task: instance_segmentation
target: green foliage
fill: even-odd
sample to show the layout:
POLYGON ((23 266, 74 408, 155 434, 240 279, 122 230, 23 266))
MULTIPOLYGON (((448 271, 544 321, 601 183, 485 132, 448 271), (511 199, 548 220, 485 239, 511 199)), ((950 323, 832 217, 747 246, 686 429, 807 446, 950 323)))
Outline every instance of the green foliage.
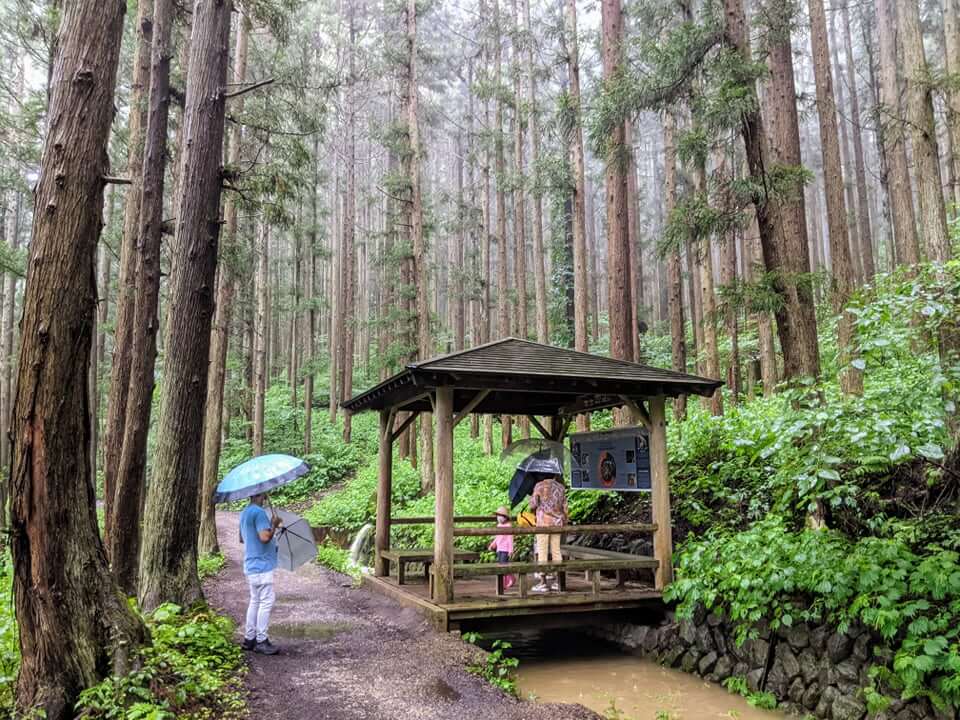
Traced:
POLYGON ((774 694, 769 692, 755 692, 750 690, 744 677, 740 676, 731 676, 723 683, 730 692, 743 696, 751 706, 766 709, 775 709, 778 703, 774 694))
POLYGON ((821 343, 826 381, 818 389, 802 385, 769 398, 760 398, 738 406, 729 406, 724 417, 710 417, 698 404, 690 403, 687 421, 670 423, 668 430, 675 512, 691 530, 698 531, 721 524, 735 527, 775 510, 796 525, 815 501, 825 503, 836 524, 851 532, 881 532, 892 523, 913 522, 903 498, 890 498, 890 474, 902 473, 905 480, 915 478, 918 466, 926 468, 926 482, 933 489, 945 482, 941 464, 950 442, 946 421, 952 388, 957 387, 957 367, 942 367, 934 345, 937 327, 954 302, 957 266, 950 265, 944 278, 927 269, 912 278, 879 277, 875 291, 857 298, 850 309, 856 318, 859 361, 867 373, 863 396, 842 396, 834 379, 837 373, 835 335, 829 322, 824 322, 821 343))
MULTIPOLYGON (((377 419, 373 414, 360 415, 353 419, 351 444, 342 441, 342 423, 332 424, 325 409, 315 409, 312 415, 313 427, 311 453, 304 455, 304 411, 301 403, 291 407, 289 388, 283 384, 276 384, 270 388, 265 399, 264 418, 264 447, 266 453, 285 453, 303 458, 311 469, 306 475, 271 492, 271 502, 280 507, 309 500, 318 493, 350 475, 362 462, 375 453, 376 443, 377 419)), ((231 469, 253 457, 252 448, 243 435, 231 435, 223 444, 220 461, 221 478, 231 469)), ((245 426, 235 422, 236 431, 245 431, 245 426)))
POLYGON ((915 553, 904 540, 867 537, 854 542, 837 531, 790 530, 780 517, 772 516, 739 533, 715 532, 702 540, 688 543, 678 557, 677 580, 668 588, 667 599, 678 601, 678 613, 689 617, 699 605, 724 612, 736 626, 739 642, 756 632, 756 624, 765 619, 773 629, 801 622, 829 622, 844 630, 855 622, 877 631, 895 652, 891 666, 880 661, 873 669, 873 674, 904 697, 927 696, 940 707, 960 705, 960 554, 932 546, 915 553))
POLYGON ((77 705, 78 717, 87 719, 198 720, 245 717, 245 699, 242 683, 245 668, 241 649, 232 639, 234 627, 232 621, 201 605, 186 611, 176 605, 166 604, 159 607, 146 620, 151 637, 151 643, 140 650, 141 666, 126 676, 109 678, 82 692, 77 705))
POLYGON ((13 578, 12 563, 8 553, 4 553, 0 566, 0 716, 12 715, 14 700, 15 683, 20 661, 19 642, 19 633, 13 606, 12 587, 13 578))
POLYGON ((318 563, 335 571, 352 577, 357 580, 360 576, 360 572, 358 567, 350 562, 348 551, 335 545, 328 541, 318 546, 318 550, 317 559, 318 563))
POLYGON ((217 575, 222 570, 225 565, 225 557, 220 553, 202 554, 198 559, 198 573, 201 580, 217 575))
MULTIPOLYGON (((508 642, 498 639, 493 641, 490 649, 486 655, 485 661, 481 664, 468 666, 468 671, 483 678, 493 685, 512 695, 517 696, 518 692, 516 681, 516 670, 519 665, 519 660, 514 657, 510 657, 507 653, 513 646, 508 642)), ((482 640, 482 636, 477 633, 466 633, 461 637, 470 644, 477 644, 482 640)))

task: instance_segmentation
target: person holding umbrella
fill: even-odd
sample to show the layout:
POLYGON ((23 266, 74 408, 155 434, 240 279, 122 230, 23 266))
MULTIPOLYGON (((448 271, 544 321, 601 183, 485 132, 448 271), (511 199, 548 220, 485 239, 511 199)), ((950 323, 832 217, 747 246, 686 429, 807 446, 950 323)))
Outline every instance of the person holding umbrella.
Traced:
MULTIPOLYGON (((565 525, 569 513, 565 489, 559 474, 546 475, 535 485, 529 504, 531 509, 535 511, 538 527, 551 527, 565 525)), ((536 534, 536 559, 537 563, 562 562, 561 549, 561 534, 536 534)), ((560 590, 555 576, 540 575, 540 582, 532 588, 532 592, 545 592, 549 590, 560 590)))
POLYGON ((239 519, 241 541, 244 545, 244 573, 247 578, 250 596, 246 620, 243 648, 267 655, 278 654, 278 648, 271 643, 268 636, 269 619, 275 600, 273 574, 277 566, 278 546, 273 537, 282 524, 281 518, 275 515, 271 518, 263 508, 267 495, 263 493, 251 496, 250 502, 241 514, 239 519))
POLYGON ((244 545, 244 573, 248 581, 250 598, 247 610, 243 649, 274 656, 280 650, 270 642, 268 635, 269 619, 275 600, 273 574, 278 565, 291 571, 316 555, 316 549, 309 526, 302 519, 290 514, 285 518, 271 509, 269 516, 263 506, 269 491, 305 475, 310 469, 302 460, 289 455, 271 454, 256 457, 231 470, 217 487, 213 498, 216 503, 230 502, 249 498, 249 504, 239 517, 240 540, 244 545), (285 532, 285 525, 290 525, 291 532, 285 532))

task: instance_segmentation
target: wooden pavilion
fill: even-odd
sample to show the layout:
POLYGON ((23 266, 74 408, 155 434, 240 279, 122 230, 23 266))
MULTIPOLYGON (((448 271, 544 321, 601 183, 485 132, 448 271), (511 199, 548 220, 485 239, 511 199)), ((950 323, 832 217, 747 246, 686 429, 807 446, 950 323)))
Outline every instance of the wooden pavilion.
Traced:
POLYGON ((374 576, 366 579, 374 587, 426 612, 444 629, 470 618, 627 608, 660 598, 660 590, 672 580, 670 501, 665 429, 665 399, 685 395, 710 396, 721 385, 720 381, 513 338, 509 338, 408 365, 403 371, 343 403, 347 412, 380 411, 379 474, 377 497, 374 576), (491 520, 479 517, 454 518, 453 428, 471 414, 527 416, 534 427, 547 439, 562 442, 576 414, 624 406, 648 429, 651 470, 652 525, 568 526, 551 531, 563 533, 604 532, 648 532, 653 534, 653 558, 619 554, 566 561, 549 572, 583 571, 593 578, 558 595, 527 597, 523 573, 534 571, 528 563, 511 563, 511 572, 520 573, 521 597, 492 596, 489 578, 481 587, 477 577, 504 574, 494 566, 457 564, 463 554, 455 550, 454 537, 502 534, 531 534, 544 532, 543 528, 456 527, 457 523, 491 520), (390 548, 390 526, 404 520, 391 519, 392 465, 393 444, 421 412, 433 412, 435 419, 435 517, 413 520, 434 523, 434 548, 422 550, 419 557, 429 567, 430 585, 404 584, 403 560, 418 559, 415 555, 401 556, 390 548), (629 589, 621 579, 621 571, 646 567, 654 571, 653 588, 629 589), (600 593, 601 570, 618 573, 615 591, 600 593), (397 581, 390 579, 390 560, 398 563, 397 581))

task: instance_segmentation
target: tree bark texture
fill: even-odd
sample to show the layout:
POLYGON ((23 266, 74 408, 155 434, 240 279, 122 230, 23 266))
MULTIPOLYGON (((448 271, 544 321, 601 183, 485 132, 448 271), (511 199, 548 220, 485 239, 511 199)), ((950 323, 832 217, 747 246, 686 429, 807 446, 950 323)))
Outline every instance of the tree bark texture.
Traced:
POLYGON ((132 346, 131 337, 135 298, 135 278, 137 235, 142 194, 142 171, 147 111, 147 95, 149 88, 153 19, 153 0, 142 0, 138 5, 136 24, 137 40, 133 69, 128 130, 128 155, 127 172, 131 182, 126 193, 123 228, 121 241, 113 355, 104 442, 104 537, 110 537, 113 523, 113 508, 116 480, 126 423, 126 409, 132 346))
MULTIPOLYGON (((201 555, 219 552, 215 518, 215 505, 213 497, 219 478, 219 464, 221 448, 227 356, 234 297, 240 280, 236 271, 238 247, 238 196, 229 191, 224 204, 224 216, 223 261, 220 265, 217 277, 217 294, 211 341, 207 399, 205 410, 202 480, 199 509, 200 515, 198 546, 201 555)), ((240 87, 246 80, 250 20, 242 12, 238 13, 233 65, 233 83, 240 87)), ((242 125, 234 122, 230 129, 227 153, 227 164, 231 171, 237 172, 241 157, 242 125)), ((232 109, 237 115, 243 111, 244 100, 242 94, 234 102, 232 109)))
POLYGON ((256 290, 256 307, 254 367, 253 452, 255 456, 264 455, 265 405, 265 395, 269 370, 267 352, 268 315, 269 311, 268 298, 269 270, 270 225, 266 218, 260 217, 256 247, 257 267, 255 284, 256 290))
POLYGON ((130 596, 136 593, 140 545, 141 508, 146 476, 147 441, 153 397, 160 282, 160 257, 162 236, 164 176, 167 158, 166 147, 172 48, 170 42, 174 13, 173 0, 155 0, 151 74, 144 154, 140 224, 137 235, 136 290, 131 337, 131 362, 124 434, 114 493, 114 528, 108 539, 108 547, 114 573, 123 590, 130 596))
POLYGON ((10 482, 14 604, 19 631, 21 661, 16 690, 17 717, 32 717, 40 713, 48 720, 69 720, 80 691, 98 682, 105 674, 128 672, 130 656, 145 633, 108 570, 105 550, 98 533, 89 455, 92 436, 88 374, 97 299, 95 257, 102 224, 104 177, 108 171, 107 145, 114 112, 114 94, 125 7, 119 0, 76 0, 65 5, 51 66, 48 127, 35 194, 36 208, 31 238, 14 409, 12 461, 10 482))
POLYGON ((170 282, 165 364, 152 480, 148 488, 139 589, 141 605, 148 611, 169 600, 185 607, 202 596, 197 570, 197 513, 208 362, 220 224, 221 154, 224 132, 226 80, 232 3, 228 0, 199 0, 194 4, 189 73, 186 91, 178 223, 170 282))
POLYGON ((895 5, 891 4, 892 0, 876 0, 880 55, 880 104, 878 124, 882 131, 882 140, 888 165, 888 183, 898 265, 915 266, 920 260, 919 240, 917 234, 912 192, 907 160, 901 97, 898 78, 899 63, 897 50, 895 5))
MULTIPOLYGON (((684 313, 683 312, 683 289, 680 253, 679 249, 672 249, 667 257, 668 285, 668 301, 670 322, 672 369, 678 372, 687 372, 687 366, 684 313)), ((664 119, 663 131, 664 157, 664 216, 669 217, 676 205, 677 185, 677 164, 675 137, 676 125, 674 117, 668 113, 664 119)), ((684 394, 673 400, 674 417, 685 419, 687 399, 684 394)))
POLYGON ((847 214, 844 199, 844 186, 839 144, 835 101, 833 96, 829 41, 823 0, 810 0, 808 5, 811 22, 811 43, 813 56, 821 145, 826 193, 827 217, 831 251, 831 284, 834 311, 838 314, 838 363, 841 389, 846 394, 861 394, 863 389, 862 372, 850 364, 856 355, 854 316, 845 309, 855 287, 854 266, 847 229, 847 214))
MULTIPOLYGON (((808 243, 803 192, 798 182, 793 192, 758 214, 765 263, 768 271, 775 273, 774 287, 784 300, 776 314, 777 326, 784 363, 784 374, 786 378, 817 377, 821 374, 814 297, 807 277, 810 271, 808 243), (771 228, 768 221, 776 218, 771 228)), ((769 61, 770 140, 769 152, 763 154, 756 169, 763 174, 775 165, 782 171, 795 172, 802 164, 800 146, 792 50, 789 27, 777 27, 772 31, 769 61)), ((765 204, 770 205, 769 194, 765 204)))
MULTIPOLYGON (((548 299, 546 287, 546 274, 544 264, 543 219, 542 194, 539 183, 535 183, 532 191, 533 203, 533 253, 536 317, 536 333, 537 341, 545 344, 549 342, 549 330, 548 299)), ((531 21, 530 0, 524 0, 524 10, 527 39, 527 84, 529 113, 531 164, 535 170, 539 167, 540 149, 540 132, 537 101, 536 69, 534 62, 534 31, 531 21)))
POLYGON ((899 33, 903 51, 903 63, 906 79, 907 118, 911 133, 911 145, 914 164, 920 215, 919 224, 927 258, 939 262, 949 261, 951 253, 946 218, 933 104, 933 89, 924 50, 919 13, 918 0, 898 0, 896 4, 899 33))
MULTIPOLYGON (((416 0, 408 0, 407 10, 408 78, 408 94, 407 117, 410 147, 410 178, 412 211, 412 240, 414 271, 414 282, 416 286, 416 327, 418 358, 424 360, 432 356, 433 352, 430 327, 430 315, 428 302, 429 288, 429 276, 423 222, 423 207, 421 177, 422 154, 419 125, 419 97, 417 53, 418 44, 416 0)), ((420 413, 421 456, 420 461, 421 487, 424 492, 432 490, 435 481, 433 455, 434 434, 431 413, 420 413)), ((502 170, 502 144, 497 161, 502 170)), ((498 180, 498 205, 503 194, 498 180)))
POLYGON ((847 82, 850 95, 850 117, 853 140, 859 228, 860 252, 865 282, 871 282, 876 272, 870 205, 868 197, 860 106, 854 61, 850 25, 849 6, 850 0, 842 0, 842 16, 846 64, 847 82))
POLYGON ((588 260, 586 234, 586 188, 582 125, 579 56, 579 41, 577 31, 577 13, 575 0, 566 0, 565 9, 567 58, 570 102, 574 116, 574 126, 570 136, 570 154, 574 177, 573 210, 574 321, 575 350, 588 352, 589 284, 587 266, 588 260))
MULTIPOLYGON (((611 358, 631 360, 633 343, 630 331, 631 303, 627 193, 628 150, 625 143, 625 128, 623 123, 618 123, 611 133, 606 150, 606 186, 608 309, 611 358)), ((622 71, 623 14, 620 0, 602 0, 602 50, 604 83, 616 83, 622 71)))

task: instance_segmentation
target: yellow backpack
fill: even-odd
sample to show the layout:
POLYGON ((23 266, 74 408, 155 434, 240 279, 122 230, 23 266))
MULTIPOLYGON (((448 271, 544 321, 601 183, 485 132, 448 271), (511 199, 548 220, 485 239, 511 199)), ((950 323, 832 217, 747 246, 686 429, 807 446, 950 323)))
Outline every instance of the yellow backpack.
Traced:
POLYGON ((534 513, 529 511, 522 511, 517 516, 517 525, 521 527, 536 527, 536 517, 534 513))

